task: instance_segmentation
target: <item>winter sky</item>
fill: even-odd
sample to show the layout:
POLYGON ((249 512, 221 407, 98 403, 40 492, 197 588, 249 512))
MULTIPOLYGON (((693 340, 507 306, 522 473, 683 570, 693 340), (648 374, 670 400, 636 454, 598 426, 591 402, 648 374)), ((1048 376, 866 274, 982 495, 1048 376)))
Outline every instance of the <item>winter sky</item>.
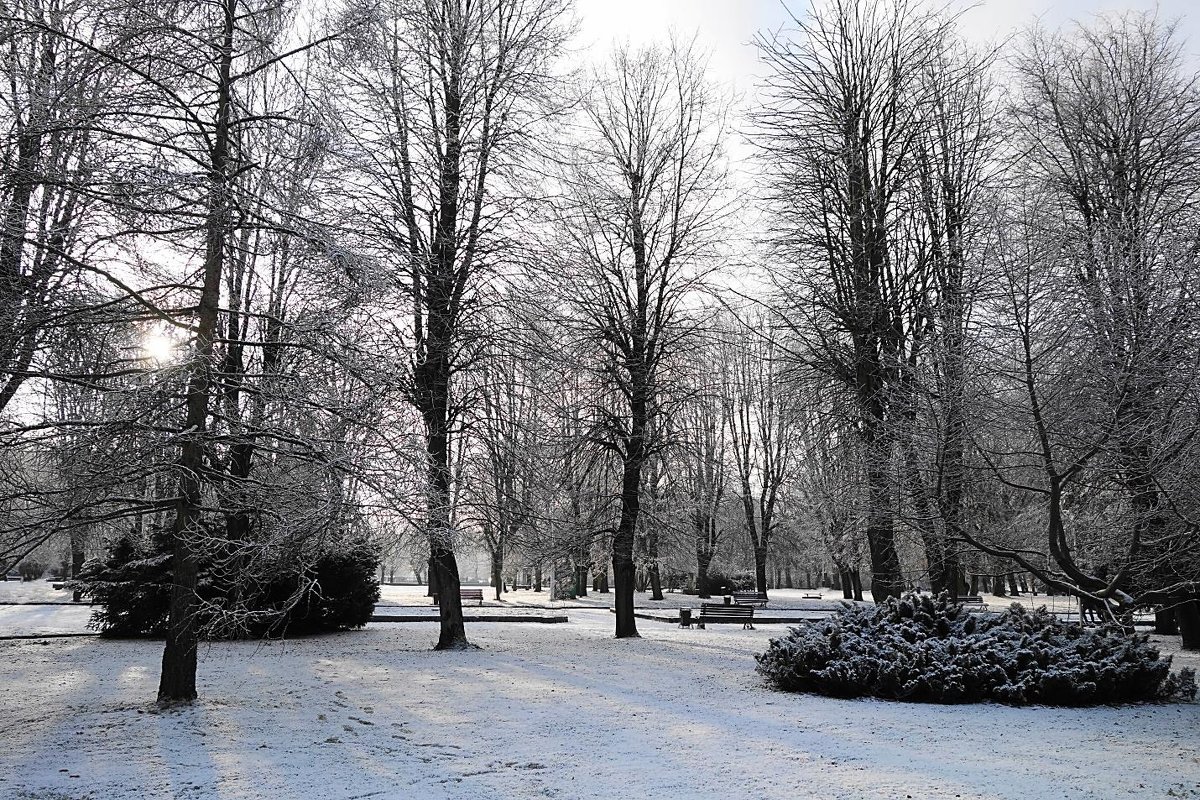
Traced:
MULTIPOLYGON (((751 41, 758 31, 773 31, 793 25, 788 9, 800 16, 808 9, 809 0, 576 0, 581 24, 581 44, 601 53, 614 42, 626 40, 635 45, 666 37, 672 29, 685 36, 696 34, 699 45, 711 53, 711 76, 741 93, 752 92, 755 76, 761 72, 751 41)), ((966 10, 962 18, 961 31, 979 43, 996 43, 1025 29, 1040 19, 1044 27, 1055 28, 1101 13, 1127 9, 1155 12, 1164 20, 1180 19, 1180 32, 1188 41, 1187 51, 1194 56, 1200 52, 1200 8, 1194 0, 988 0, 974 4, 964 0, 951 0, 946 7, 966 10)))

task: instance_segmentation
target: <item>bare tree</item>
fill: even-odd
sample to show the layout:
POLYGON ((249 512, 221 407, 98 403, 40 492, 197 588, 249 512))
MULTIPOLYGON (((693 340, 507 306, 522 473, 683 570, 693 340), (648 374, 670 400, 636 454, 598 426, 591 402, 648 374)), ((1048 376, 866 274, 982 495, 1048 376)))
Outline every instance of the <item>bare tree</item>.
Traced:
POLYGON ((706 386, 703 376, 715 365, 709 363, 708 358, 716 359, 713 347, 701 351, 692 375, 697 387, 695 394, 683 403, 677 416, 677 442, 674 464, 681 474, 680 489, 693 534, 696 566, 696 587, 700 597, 710 597, 708 571, 723 537, 721 510, 727 484, 727 431, 729 416, 725 412, 718 387, 706 386))
POLYGON ((576 336, 582 364, 597 372, 611 392, 612 403, 597 404, 604 423, 596 438, 621 464, 619 519, 612 536, 617 638, 638 636, 632 608, 635 583, 634 545, 643 491, 643 467, 660 446, 662 404, 669 395, 665 369, 691 327, 688 307, 712 258, 722 185, 719 138, 726 111, 704 79, 704 65, 690 50, 675 43, 669 49, 617 50, 582 104, 582 127, 565 181, 566 197, 558 215, 564 237, 563 258, 554 273, 561 285, 557 291, 576 336))
POLYGON ((100 194, 94 189, 111 141, 100 120, 117 86, 113 64, 98 53, 97 48, 114 44, 104 20, 110 10, 89 0, 18 1, 0 10, 0 68, 5 86, 0 92, 0 163, 4 176, 0 184, 0 410, 5 410, 27 378, 43 373, 36 356, 57 325, 72 325, 93 309, 79 304, 86 286, 96 279, 83 254, 101 236, 86 227, 97 220, 100 194))
POLYGON ((497 248, 514 205, 513 182, 537 117, 545 113, 553 60, 567 37, 565 0, 395 0, 371 6, 372 21, 344 52, 337 66, 338 110, 353 195, 344 197, 358 229, 347 233, 355 245, 387 267, 396 310, 409 317, 404 325, 395 324, 395 345, 409 356, 395 382, 423 420, 427 453, 427 530, 431 548, 431 578, 440 589, 440 649, 467 647, 454 546, 451 458, 454 432, 463 408, 456 394, 456 375, 471 365, 480 337, 481 316, 501 255, 497 248))
POLYGON ((1200 94, 1196 77, 1184 71, 1181 48, 1172 30, 1146 15, 1098 18, 1091 26, 1078 26, 1073 38, 1034 32, 1014 62, 1023 88, 1014 108, 1023 152, 1018 184, 1025 197, 1011 200, 999 246, 1008 331, 998 336, 996 362, 1011 395, 990 389, 1014 409, 999 416, 1025 434, 984 455, 1000 479, 1040 500, 1039 513, 1047 531, 1041 544, 1007 544, 963 534, 989 553, 1014 560, 1053 587, 1073 593, 1111 619, 1135 604, 1177 604, 1191 643, 1200 641, 1200 617, 1196 616, 1195 506, 1191 454, 1196 435, 1197 345, 1196 178, 1190 166, 1200 153, 1200 94), (1116 489, 1124 502, 1101 499, 1116 489), (1089 508, 1096 530, 1078 508, 1089 508))
POLYGON ((908 355, 900 367, 896 400, 900 468, 912 511, 908 518, 923 537, 931 589, 957 597, 961 581, 957 550, 950 531, 965 523, 970 404, 965 373, 978 326, 972 312, 984 275, 995 189, 1000 113, 989 78, 991 54, 973 54, 947 30, 938 50, 924 66, 925 104, 922 113, 923 128, 913 152, 916 163, 914 179, 919 193, 910 229, 924 277, 919 289, 931 309, 921 330, 914 331, 908 355))
POLYGON ((799 393, 785 383, 778 349, 765 317, 746 322, 744 329, 731 331, 723 358, 723 396, 724 410, 746 529, 753 548, 757 589, 761 592, 767 592, 767 562, 777 522, 776 513, 784 484, 793 476, 794 463, 792 434, 797 418, 799 393))
POLYGON ((872 562, 872 593, 877 601, 900 593, 903 585, 895 542, 892 462, 894 435, 892 398, 901 368, 925 322, 925 276, 905 237, 904 197, 914 184, 913 163, 925 125, 922 115, 930 92, 923 74, 938 53, 945 23, 903 0, 838 1, 814 7, 804 20, 797 20, 798 36, 759 37, 758 46, 770 70, 765 108, 757 115, 758 141, 770 168, 776 251, 788 268, 775 273, 780 303, 801 346, 797 356, 831 378, 853 398, 858 418, 854 426, 864 445, 869 498, 866 531, 872 562))

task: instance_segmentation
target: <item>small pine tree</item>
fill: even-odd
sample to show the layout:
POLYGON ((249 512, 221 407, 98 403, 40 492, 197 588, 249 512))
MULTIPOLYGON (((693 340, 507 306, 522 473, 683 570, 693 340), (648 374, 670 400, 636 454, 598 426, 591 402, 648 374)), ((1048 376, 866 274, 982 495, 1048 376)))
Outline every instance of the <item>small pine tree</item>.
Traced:
POLYGON ((104 559, 87 562, 71 585, 98 605, 89 622, 89 628, 99 631, 102 636, 116 638, 139 637, 159 637, 165 635, 171 587, 170 554, 161 544, 139 545, 130 534, 124 534, 111 545, 104 559))

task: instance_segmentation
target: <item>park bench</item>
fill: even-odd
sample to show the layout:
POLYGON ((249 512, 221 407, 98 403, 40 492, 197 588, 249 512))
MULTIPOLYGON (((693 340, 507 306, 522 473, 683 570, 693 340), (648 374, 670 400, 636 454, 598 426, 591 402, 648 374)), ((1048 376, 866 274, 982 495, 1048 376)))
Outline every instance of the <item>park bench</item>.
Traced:
POLYGON ((801 599, 822 599, 822 595, 818 594, 814 594, 808 593, 810 594, 803 594, 801 599))
POLYGON ((707 622, 720 623, 734 623, 741 622, 744 629, 753 629, 753 622, 754 607, 746 605, 733 605, 702 603, 700 615, 697 620, 699 628, 704 628, 707 622))
POLYGON ((986 608, 981 596, 975 595, 969 595, 967 596, 960 596, 957 601, 967 607, 976 607, 980 609, 986 608))
POLYGON ((732 594, 733 602, 738 605, 745 606, 764 607, 768 602, 768 598, 765 593, 754 591, 735 591, 732 594))
MULTIPOLYGON (((482 606, 483 598, 483 590, 478 588, 464 588, 459 591, 461 601, 465 602, 470 600, 477 601, 480 606, 482 606)), ((439 605, 439 595, 433 594, 433 605, 439 605)))

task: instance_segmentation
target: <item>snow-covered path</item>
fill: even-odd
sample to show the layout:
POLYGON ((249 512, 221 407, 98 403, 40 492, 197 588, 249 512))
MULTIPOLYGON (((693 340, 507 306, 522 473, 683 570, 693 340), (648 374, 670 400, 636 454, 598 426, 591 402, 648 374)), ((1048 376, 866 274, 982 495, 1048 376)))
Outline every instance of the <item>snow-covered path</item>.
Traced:
POLYGON ((1200 704, 1079 710, 924 706, 868 701, 844 701, 772 692, 753 673, 753 657, 781 627, 744 632, 728 625, 701 631, 645 622, 642 640, 614 641, 607 610, 573 610, 566 625, 477 624, 468 629, 479 650, 446 654, 428 650, 436 630, 428 624, 373 624, 366 631, 279 643, 220 643, 202 646, 201 703, 186 711, 161 713, 152 706, 161 643, 81 639, 0 642, 0 798, 319 798, 644 798, 1021 798, 1200 797, 1200 704))

